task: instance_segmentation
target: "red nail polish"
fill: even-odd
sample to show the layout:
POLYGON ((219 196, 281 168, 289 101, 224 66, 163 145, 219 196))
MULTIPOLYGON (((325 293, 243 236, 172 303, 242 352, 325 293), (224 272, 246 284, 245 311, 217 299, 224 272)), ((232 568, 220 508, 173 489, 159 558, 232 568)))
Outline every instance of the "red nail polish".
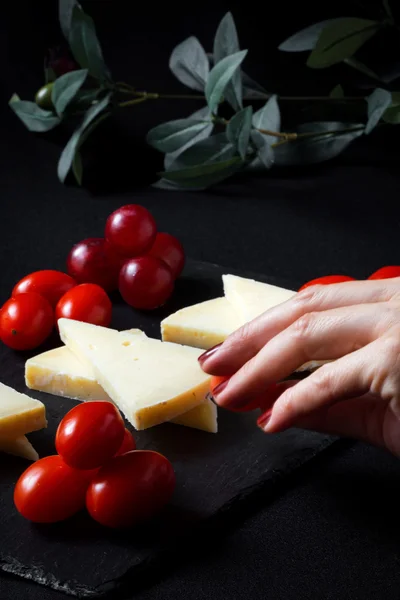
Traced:
POLYGON ((218 397, 218 396, 226 387, 229 381, 230 380, 227 380, 222 382, 213 389, 212 394, 214 397, 218 397))
POLYGON ((265 412, 259 417, 257 421, 257 425, 262 429, 267 425, 270 420, 272 413, 272 408, 265 412))
POLYGON ((198 360, 201 366, 205 363, 205 361, 215 354, 222 344, 223 343, 221 343, 209 349, 198 357, 198 360))

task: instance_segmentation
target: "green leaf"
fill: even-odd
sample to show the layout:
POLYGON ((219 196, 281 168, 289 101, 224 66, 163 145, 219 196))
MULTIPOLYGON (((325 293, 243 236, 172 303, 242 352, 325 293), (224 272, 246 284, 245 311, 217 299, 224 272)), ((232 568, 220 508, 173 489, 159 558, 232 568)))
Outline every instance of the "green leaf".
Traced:
POLYGON ((344 60, 344 63, 360 72, 369 77, 380 81, 380 77, 373 71, 363 63, 359 60, 354 57, 351 57, 344 60))
POLYGON ((226 134, 228 139, 237 149, 242 159, 245 160, 249 142, 253 112, 252 106, 249 106, 236 113, 230 120, 227 127, 226 134))
POLYGON ((203 91, 209 72, 209 62, 204 49, 196 37, 191 36, 177 46, 172 52, 169 63, 169 68, 181 83, 194 90, 203 91))
POLYGON ((80 7, 79 3, 75 0, 59 0, 59 19, 60 25, 64 36, 68 41, 70 31, 73 13, 75 6, 80 7))
POLYGON ((243 61, 247 53, 247 50, 243 50, 227 57, 223 59, 213 67, 210 73, 206 84, 205 93, 208 105, 213 114, 216 110, 227 85, 240 65, 243 61))
POLYGON ((331 24, 339 23, 344 19, 340 18, 326 20, 316 23, 301 30, 288 38, 278 46, 278 50, 289 52, 299 52, 312 50, 315 46, 322 31, 331 24))
POLYGON ((368 109, 368 120, 365 129, 365 134, 369 134, 376 126, 387 109, 388 109, 392 102, 392 96, 390 92, 381 88, 377 88, 367 99, 368 109))
POLYGON ((81 154, 79 150, 78 149, 75 153, 72 164, 72 170, 74 174, 75 178, 79 185, 82 185, 83 167, 81 154))
POLYGON ((339 84, 333 88, 329 94, 330 99, 331 98, 338 99, 342 99, 344 96, 344 91, 341 85, 339 84))
POLYGON ((395 124, 400 124, 400 106, 399 104, 390 107, 386 110, 382 118, 386 123, 395 124))
POLYGON ((314 122, 301 125, 296 129, 299 134, 310 132, 320 134, 315 137, 304 138, 300 138, 296 141, 291 141, 279 146, 274 149, 275 157, 275 164, 280 166, 295 165, 302 165, 318 163, 334 158, 338 155, 355 139, 363 134, 364 128, 362 124, 335 122, 314 122), (339 131, 337 135, 327 133, 331 131, 339 131), (351 131, 355 127, 359 127, 358 131, 351 131))
MULTIPOLYGON (((219 63, 224 58, 240 51, 238 36, 234 20, 232 15, 229 11, 223 18, 220 23, 217 30, 214 41, 213 56, 215 64, 219 63)), ((231 80, 226 87, 224 94, 226 100, 232 107, 236 111, 240 110, 243 105, 243 99, 242 76, 240 69, 237 69, 233 75, 231 80)))
POLYGON ((257 156, 262 163, 266 168, 270 168, 274 162, 274 152, 270 142, 271 136, 267 136, 263 134, 256 130, 251 131, 251 139, 257 150, 257 156))
MULTIPOLYGON (((276 95, 272 95, 269 99, 264 106, 253 115, 252 123, 254 128, 276 132, 280 132, 281 122, 280 111, 276 95)), ((274 141, 269 138, 268 142, 274 141)))
POLYGON ((172 170, 159 173, 161 177, 169 182, 177 182, 182 189, 194 189, 198 190, 207 188, 220 182, 237 172, 243 166, 243 162, 238 156, 233 158, 215 163, 197 165, 178 170, 172 170))
POLYGON ((83 140, 86 139, 85 134, 89 129, 89 126, 97 125, 106 116, 101 114, 106 108, 110 102, 112 96, 111 92, 100 101, 89 108, 86 113, 79 127, 75 130, 63 151, 60 157, 58 165, 58 176, 61 182, 64 182, 72 165, 77 151, 83 140))
POLYGON ((211 136, 197 142, 181 153, 177 157, 168 170, 178 170, 186 167, 204 164, 214 163, 233 158, 236 154, 236 149, 234 145, 228 141, 226 134, 227 133, 224 132, 211 136))
POLYGON ((102 52, 97 36, 94 23, 92 18, 84 12, 80 6, 76 5, 73 10, 71 25, 69 35, 69 43, 74 57, 82 69, 87 69, 91 76, 101 81, 110 80, 110 74, 105 64, 103 57, 102 52))
POLYGON ((57 126, 62 120, 56 115, 53 112, 41 109, 37 104, 33 102, 20 100, 18 96, 14 94, 9 101, 9 105, 15 113, 28 129, 33 132, 45 132, 50 130, 57 126))
POLYGON ((52 102, 58 115, 61 116, 71 101, 73 100, 86 79, 88 73, 87 69, 72 71, 61 76, 55 81, 52 90, 52 102))
POLYGON ((356 18, 343 18, 340 22, 332 23, 323 29, 313 50, 309 56, 307 62, 307 66, 314 68, 324 68, 340 62, 350 57, 367 41, 374 36, 380 27, 380 23, 372 20, 356 18))
POLYGON ((205 129, 209 127, 210 122, 191 118, 176 120, 161 124, 150 130, 147 136, 147 142, 156 149, 162 152, 173 152, 189 142, 205 129))
POLYGON ((211 114, 207 105, 201 109, 192 114, 188 117, 196 120, 209 121, 206 127, 198 132, 195 137, 191 139, 185 144, 184 144, 176 151, 167 153, 164 158, 164 167, 167 171, 172 164, 180 154, 196 143, 210 136, 213 130, 214 126, 211 120, 211 114))
POLYGON ((243 91, 243 97, 250 100, 253 99, 264 99, 271 95, 265 89, 248 75, 242 71, 243 91))
POLYGON ((389 0, 383 0, 383 6, 388 17, 391 22, 395 21, 394 20, 393 12, 392 11, 389 0))
POLYGON ((45 84, 50 83, 55 81, 57 77, 54 71, 51 67, 45 66, 44 71, 45 84))

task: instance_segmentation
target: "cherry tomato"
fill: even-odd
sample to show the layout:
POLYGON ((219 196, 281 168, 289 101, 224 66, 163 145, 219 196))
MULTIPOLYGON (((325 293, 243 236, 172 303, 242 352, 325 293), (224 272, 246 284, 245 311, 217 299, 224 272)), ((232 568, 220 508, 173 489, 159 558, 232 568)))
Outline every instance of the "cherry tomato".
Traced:
POLYGON ((121 445, 119 449, 116 454, 116 456, 121 455, 136 449, 136 443, 133 436, 130 431, 126 428, 125 428, 123 440, 121 445))
POLYGON ((44 342, 51 332, 54 325, 54 312, 48 300, 39 294, 31 292, 22 294, 10 299, 5 303, 0 312, 0 338, 6 345, 15 350, 29 350, 35 348, 44 342))
MULTIPOLYGON (((263 396, 257 397, 247 404, 245 406, 233 408, 229 407, 229 410, 236 412, 247 412, 252 411, 258 409, 264 410, 270 406, 270 399, 269 392, 273 393, 275 389, 275 384, 271 384, 268 389, 263 396)), ((216 387, 225 381, 226 381, 231 377, 225 376, 212 376, 210 382, 210 390, 212 394, 216 387)))
POLYGON ((355 281, 354 277, 343 275, 329 275, 314 279, 304 284, 300 287, 298 291, 305 289, 308 287, 319 284, 322 285, 328 285, 333 284, 350 281, 355 281))
POLYGON ((378 280, 383 279, 400 277, 400 266, 386 266, 379 269, 373 273, 367 278, 370 280, 378 280))
POLYGON ((127 257, 132 257, 144 254, 151 248, 156 236, 156 224, 154 219, 150 212, 144 207, 139 205, 131 204, 122 207, 113 212, 108 218, 106 223, 105 234, 106 239, 115 249, 121 255, 127 257))
POLYGON ((17 509, 26 519, 39 523, 54 523, 68 518, 85 507, 85 496, 92 473, 72 469, 57 455, 52 455, 41 459, 30 465, 17 481, 14 491, 14 502, 17 509))
POLYGON ((184 267, 185 261, 185 256, 183 246, 177 238, 167 233, 157 233, 155 241, 150 250, 149 255, 163 260, 169 267, 175 279, 180 275, 184 267))
POLYGON ((151 256, 145 256, 134 259, 131 259, 124 263, 121 269, 119 279, 119 289, 123 298, 128 304, 137 309, 153 309, 162 306, 172 294, 174 287, 174 279, 170 269, 164 262, 151 256))
POLYGON ((121 446, 124 439, 125 430, 123 420, 116 406, 110 402, 102 401, 92 401, 77 405, 68 412, 61 421, 57 429, 55 442, 57 451, 63 459, 71 468, 87 470, 102 466, 106 461, 114 456, 121 446))
POLYGON ((71 276, 59 271, 53 270, 40 270, 32 273, 26 276, 16 284, 12 292, 12 298, 22 293, 34 292, 39 294, 46 298, 52 306, 54 308, 61 297, 69 290, 78 284, 71 276))
POLYGON ((97 521, 103 525, 114 528, 133 525, 148 519, 156 514, 171 498, 175 485, 175 474, 172 466, 166 457, 154 451, 136 450, 113 458, 101 468, 92 480, 87 490, 86 505, 89 514, 97 521))
POLYGON ((88 238, 74 245, 69 254, 67 260, 67 265, 68 273, 80 283, 93 283, 98 285, 107 291, 112 291, 118 288, 118 276, 123 260, 111 247, 104 238, 88 238))
POLYGON ((111 323, 112 308, 112 304, 106 292, 99 285, 88 283, 77 285, 65 294, 59 301, 56 307, 56 321, 62 317, 76 320, 107 327, 111 323))

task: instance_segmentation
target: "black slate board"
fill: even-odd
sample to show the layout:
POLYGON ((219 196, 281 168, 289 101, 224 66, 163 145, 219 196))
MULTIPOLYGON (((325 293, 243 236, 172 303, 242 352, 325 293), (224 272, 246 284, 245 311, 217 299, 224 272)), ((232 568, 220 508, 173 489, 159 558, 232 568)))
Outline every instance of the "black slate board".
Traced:
MULTIPOLYGON (((101 527, 82 514, 64 523, 50 526, 33 525, 18 515, 13 505, 12 495, 15 482, 27 464, 25 460, 0 454, 0 569, 78 597, 100 597, 116 593, 117 588, 129 582, 131 591, 139 574, 154 577, 153 560, 170 546, 188 544, 186 535, 211 518, 216 519, 255 493, 272 486, 273 482, 303 464, 332 443, 333 438, 309 432, 293 430, 274 436, 265 436, 255 425, 255 414, 235 414, 219 410, 219 432, 215 435, 167 423, 135 435, 138 448, 159 450, 172 461, 177 475, 177 487, 172 503, 151 526, 130 531, 114 532, 101 527)), ((150 336, 159 337, 159 323, 161 318, 183 306, 222 295, 221 275, 225 270, 218 266, 199 262, 189 262, 170 303, 157 313, 145 314, 138 313, 116 300, 112 326, 118 329, 140 327, 150 336)), ((30 391, 28 393, 46 404, 49 428, 28 436, 41 456, 54 453, 54 435, 59 420, 75 403, 70 400, 30 391)), ((26 391, 23 377, 24 363, 28 355, 13 353, 3 346, 0 350, 1 381, 21 391, 26 391)), ((290 286, 287 282, 279 282, 256 275, 257 279, 290 286)), ((49 346, 60 345, 56 339, 49 346)))

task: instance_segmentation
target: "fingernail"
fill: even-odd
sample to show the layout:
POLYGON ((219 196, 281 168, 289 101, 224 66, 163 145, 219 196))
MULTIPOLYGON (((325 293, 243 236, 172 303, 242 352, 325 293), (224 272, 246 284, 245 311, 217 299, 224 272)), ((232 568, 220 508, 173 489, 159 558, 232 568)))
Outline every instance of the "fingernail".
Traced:
POLYGON ((223 392, 223 391, 226 387, 229 381, 230 380, 225 380, 227 381, 224 381, 217 386, 216 386, 212 392, 212 395, 216 398, 217 398, 219 394, 223 392))
POLYGON ((222 344, 223 343, 221 343, 209 349, 198 357, 198 361, 202 367, 205 362, 207 360, 216 353, 222 344))
POLYGON ((272 414, 272 409, 269 409, 260 416, 257 421, 257 425, 262 429, 265 430, 265 429, 269 422, 272 414))

